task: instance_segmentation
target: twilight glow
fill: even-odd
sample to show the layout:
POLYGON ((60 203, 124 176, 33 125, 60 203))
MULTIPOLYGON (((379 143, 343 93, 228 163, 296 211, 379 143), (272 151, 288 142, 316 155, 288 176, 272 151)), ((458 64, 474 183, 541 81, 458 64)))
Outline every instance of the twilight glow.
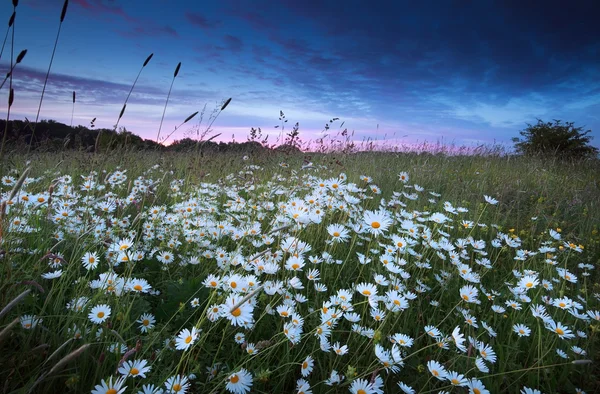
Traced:
MULTIPOLYGON (((155 55, 142 72, 119 125, 146 138, 155 139, 175 67, 182 61, 181 71, 175 80, 161 133, 161 139, 195 111, 207 110, 199 131, 205 130, 209 113, 230 96, 233 100, 212 126, 213 133, 223 133, 218 140, 245 141, 251 127, 261 128, 273 144, 279 133, 279 110, 287 117, 286 131, 299 121, 302 140, 319 139, 328 120, 339 117, 328 132, 335 135, 342 121, 357 142, 367 139, 409 144, 426 141, 473 145, 510 142, 529 123, 561 119, 592 130, 592 144, 600 147, 600 22, 600 2, 590 1, 561 2, 463 1, 414 2, 222 0, 218 1, 113 0, 70 0, 39 118, 71 124, 72 90, 77 92, 73 124, 87 125, 96 117, 96 127, 112 128, 141 65, 151 52, 155 55)), ((63 0, 20 0, 15 21, 14 57, 24 48, 28 54, 14 72, 15 99, 10 118, 34 120, 59 23, 63 0)), ((195 134, 199 116, 174 133, 169 142, 195 134)), ((2 0, 0 9, 3 36, 13 9, 11 0, 2 0)), ((0 58, 0 71, 4 76, 9 68, 11 43, 9 35, 0 58)), ((8 88, 0 90, 0 109, 6 117, 8 88)))

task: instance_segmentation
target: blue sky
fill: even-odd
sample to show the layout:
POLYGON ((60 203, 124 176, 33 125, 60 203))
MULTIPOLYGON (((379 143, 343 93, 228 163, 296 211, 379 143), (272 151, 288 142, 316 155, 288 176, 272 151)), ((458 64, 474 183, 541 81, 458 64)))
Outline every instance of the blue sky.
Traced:
MULTIPOLYGON (((113 127, 128 92, 145 58, 151 53, 155 55, 142 72, 120 125, 146 138, 155 139, 172 76, 179 61, 183 63, 174 84, 161 135, 167 135, 189 115, 206 107, 205 119, 199 130, 206 128, 206 116, 224 100, 232 96, 232 102, 213 124, 213 133, 222 133, 220 140, 245 141, 251 127, 260 127, 275 142, 280 109, 286 114, 288 129, 299 121, 301 138, 312 139, 322 137, 325 124, 335 117, 339 117, 328 132, 335 134, 342 122, 358 142, 367 138, 399 144, 442 141, 466 146, 508 142, 537 117, 544 120, 561 119, 592 130, 593 145, 600 147, 600 25, 596 19, 600 12, 600 3, 593 1, 572 1, 566 9, 563 1, 376 1, 256 0, 252 1, 70 0, 40 116, 70 124, 73 91, 78 92, 73 124, 87 125, 95 117, 97 127, 113 127)), ((15 53, 27 48, 27 55, 14 74, 15 100, 11 117, 34 120, 59 21, 63 0, 21 0, 16 10, 15 53)), ((195 132, 199 117, 172 134, 171 141, 195 132)), ((0 60, 0 71, 5 74, 10 58, 10 36, 0 60)), ((0 23, 12 14, 12 1, 3 0, 0 6, 0 23)), ((2 88, 0 110, 6 111, 7 87, 2 88)))

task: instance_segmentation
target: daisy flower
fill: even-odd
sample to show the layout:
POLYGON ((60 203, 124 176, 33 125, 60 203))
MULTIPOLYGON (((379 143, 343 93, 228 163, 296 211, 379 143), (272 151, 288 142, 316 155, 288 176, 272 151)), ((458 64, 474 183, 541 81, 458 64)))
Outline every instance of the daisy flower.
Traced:
POLYGON ((338 356, 340 356, 344 355, 348 353, 348 346, 346 345, 341 346, 339 342, 335 342, 332 346, 333 349, 338 356))
POLYGON ((551 331, 555 332, 562 339, 571 339, 575 337, 575 336, 569 328, 561 323, 551 320, 547 322, 546 323, 546 328, 551 331))
POLYGON ((446 380, 448 377, 448 373, 444 367, 438 362, 434 360, 430 360, 427 364, 428 369, 433 376, 442 381, 446 380))
POLYGON ((489 196, 485 195, 484 194, 484 198, 486 202, 492 205, 496 205, 498 202, 499 201, 489 196))
POLYGON ((301 378, 297 380, 296 387, 296 393, 299 394, 312 394, 312 391, 310 385, 305 379, 301 378))
POLYGON ((469 303, 480 303, 477 299, 478 293, 478 289, 470 285, 464 285, 460 290, 460 297, 465 301, 469 303))
POLYGON ((135 322, 140 323, 139 329, 144 333, 147 333, 150 329, 154 328, 154 324, 156 321, 155 317, 151 314, 147 313, 145 313, 140 316, 140 318, 135 322))
POLYGON ((460 351, 465 352, 466 352, 466 348, 464 344, 465 341, 464 334, 462 334, 461 335, 459 326, 456 326, 452 333, 452 337, 456 346, 460 351))
POLYGON ((122 394, 128 386, 122 387, 125 381, 125 377, 118 377, 113 383, 113 377, 111 376, 106 382, 103 378, 101 381, 101 384, 96 386, 91 392, 93 394, 122 394))
POLYGON ((526 386, 525 386, 520 390, 520 394, 541 394, 543 393, 539 390, 530 388, 526 386))
POLYGON ((92 270, 98 267, 99 263, 99 259, 97 253, 95 252, 88 252, 86 253, 85 253, 81 260, 83 265, 86 270, 92 270))
POLYGON ((328 234, 332 237, 332 241, 335 242, 342 242, 346 241, 349 237, 349 232, 347 228, 345 228, 345 226, 341 224, 330 224, 327 228, 327 230, 328 234))
POLYGON ((518 287, 524 289, 528 290, 536 287, 539 283, 539 281, 537 277, 532 275, 526 275, 519 280, 518 287))
POLYGON ((356 379, 354 380, 353 380, 349 390, 353 394, 374 394, 375 392, 373 389, 372 385, 365 379, 356 379))
POLYGON ((436 338, 441 337, 441 333, 440 330, 433 326, 429 325, 424 327, 424 331, 431 337, 436 338))
POLYGON ((409 175, 408 173, 403 171, 398 174, 399 180, 404 183, 407 183, 409 180, 409 175))
POLYGON ((176 350, 187 350, 191 347, 198 337, 200 332, 196 327, 192 327, 192 330, 187 329, 183 329, 178 335, 176 341, 176 350))
POLYGON ((42 322, 42 319, 37 317, 33 315, 25 315, 21 317, 20 318, 20 322, 23 328, 27 329, 31 329, 35 327, 38 324, 42 322))
POLYGON ((314 360, 310 355, 306 357, 301 366, 301 373, 303 377, 307 377, 312 371, 314 367, 314 360))
POLYGON ((243 298, 232 293, 226 300, 221 310, 221 316, 226 318, 234 326, 241 326, 252 322, 253 320, 252 314, 253 310, 253 306, 247 301, 242 303, 241 305, 237 306, 243 298))
POLYGON ((367 210, 364 214, 363 219, 366 226, 366 230, 372 234, 376 236, 383 234, 383 232, 388 230, 389 226, 393 223, 387 211, 383 210, 375 211, 371 211, 367 210))
POLYGON ((230 392, 236 394, 243 394, 250 391, 253 381, 252 375, 245 369, 243 367, 241 370, 232 374, 228 376, 226 385, 226 389, 230 392))
POLYGON ((136 378, 134 377, 139 377, 146 378, 146 373, 151 370, 151 366, 146 365, 149 363, 146 360, 142 359, 143 360, 126 361, 122 366, 118 368, 118 372, 122 374, 122 375, 126 377, 130 376, 136 378))
POLYGON ((487 390, 481 381, 477 379, 473 378, 468 381, 467 386, 469 390, 469 394, 490 394, 489 390, 487 390))
POLYGON ((165 384, 166 388, 166 392, 170 394, 182 394, 186 393, 190 385, 189 381, 187 377, 182 375, 176 375, 168 378, 165 384))
POLYGON ((452 372, 448 372, 448 374, 447 378, 453 386, 467 386, 468 384, 468 379, 465 378, 464 375, 458 373, 458 372, 450 371, 452 372))
POLYGON ((105 304, 96 305, 91 311, 88 315, 88 317, 92 323, 100 324, 107 320, 110 316, 111 312, 111 307, 105 304))
POLYGON ((361 283, 357 285, 356 290, 356 291, 364 296, 369 297, 378 295, 377 294, 377 289, 376 285, 368 283, 361 283))

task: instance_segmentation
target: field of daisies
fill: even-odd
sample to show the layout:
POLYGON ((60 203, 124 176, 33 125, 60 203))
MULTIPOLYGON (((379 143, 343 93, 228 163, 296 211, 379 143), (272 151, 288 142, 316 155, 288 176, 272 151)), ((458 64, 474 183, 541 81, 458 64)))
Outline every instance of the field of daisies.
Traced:
POLYGON ((244 157, 172 158, 146 155, 105 159, 77 157, 12 158, 3 163, 1 176, 0 389, 7 393, 314 393, 590 393, 599 391, 598 374, 600 315, 598 208, 599 172, 560 164, 549 167, 507 158, 447 158, 375 153, 343 157, 244 157))

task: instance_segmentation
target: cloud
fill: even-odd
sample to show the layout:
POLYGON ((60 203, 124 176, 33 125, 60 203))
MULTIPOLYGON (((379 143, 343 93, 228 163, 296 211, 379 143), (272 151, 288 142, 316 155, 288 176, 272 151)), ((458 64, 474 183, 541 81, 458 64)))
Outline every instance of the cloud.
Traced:
POLYGON ((114 1, 92 0, 72 0, 73 4, 93 13, 97 15, 100 14, 110 14, 120 16, 124 19, 130 22, 138 22, 139 20, 131 16, 125 12, 121 6, 113 5, 114 1))
POLYGON ((193 25, 199 27, 203 29, 213 29, 219 27, 222 23, 219 21, 212 21, 202 15, 198 13, 187 11, 185 14, 185 18, 193 25))
POLYGON ((240 52, 243 48, 243 43, 241 39, 237 37, 228 34, 226 35, 225 35, 223 39, 227 48, 231 51, 236 52, 240 52))

